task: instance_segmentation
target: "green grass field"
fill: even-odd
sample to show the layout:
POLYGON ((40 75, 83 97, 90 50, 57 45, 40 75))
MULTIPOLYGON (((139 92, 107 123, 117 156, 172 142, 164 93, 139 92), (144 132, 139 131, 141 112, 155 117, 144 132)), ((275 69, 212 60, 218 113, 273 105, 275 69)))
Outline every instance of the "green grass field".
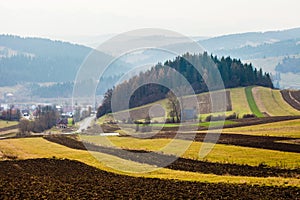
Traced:
POLYGON ((252 92, 252 88, 254 87, 246 87, 245 90, 246 95, 248 103, 249 106, 253 114, 257 116, 258 117, 262 117, 264 116, 260 111, 257 106, 254 98, 252 92))
POLYGON ((228 120, 224 120, 226 121, 218 121, 204 122, 198 123, 194 125, 200 126, 207 127, 216 127, 226 125, 235 124, 236 122, 228 120))
MULTIPOLYGON (((228 120, 224 120, 226 121, 219 121, 203 122, 193 124, 193 125, 197 126, 210 127, 208 126, 213 127, 225 125, 235 124, 236 122, 228 120)), ((150 124, 150 126, 157 127, 179 127, 181 124, 177 123, 168 124, 158 123, 160 124, 155 123, 151 123, 153 124, 150 124)), ((182 125, 185 125, 185 123, 181 123, 183 124, 182 125)))

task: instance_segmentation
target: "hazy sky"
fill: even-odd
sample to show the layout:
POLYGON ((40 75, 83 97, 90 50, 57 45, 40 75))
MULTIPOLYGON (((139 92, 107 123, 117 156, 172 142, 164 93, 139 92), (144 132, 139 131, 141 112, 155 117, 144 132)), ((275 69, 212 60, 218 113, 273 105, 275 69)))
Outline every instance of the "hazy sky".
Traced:
POLYGON ((254 31, 262 31, 284 29, 296 27, 300 27, 300 0, 209 0, 205 1, 199 0, 111 0, 21 0, 2 0, 0 3, 0 34, 6 33, 24 36, 40 36, 54 38, 57 36, 73 36, 98 35, 115 33, 119 33, 139 28, 164 28, 179 32, 186 35, 193 36, 213 36, 231 33, 254 31))

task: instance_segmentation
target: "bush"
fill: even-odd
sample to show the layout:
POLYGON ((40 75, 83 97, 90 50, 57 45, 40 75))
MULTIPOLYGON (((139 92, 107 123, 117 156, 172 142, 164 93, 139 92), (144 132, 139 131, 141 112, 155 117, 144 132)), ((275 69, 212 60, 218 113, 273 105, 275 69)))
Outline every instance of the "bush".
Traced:
POLYGON ((226 117, 226 120, 229 120, 238 119, 238 115, 235 113, 232 114, 226 117))
POLYGON ((167 118, 165 121, 165 123, 170 123, 168 124, 173 123, 177 123, 171 118, 167 118))
POLYGON ((252 114, 247 114, 243 115, 244 120, 246 118, 256 118, 256 115, 252 114))
POLYGON ((226 119, 226 116, 224 115, 212 116, 214 115, 210 115, 208 116, 207 116, 205 120, 206 122, 215 121, 221 121, 226 119))
POLYGON ((30 124, 31 122, 29 120, 25 119, 21 119, 19 125, 19 130, 21 135, 26 135, 30 133, 31 129, 31 124, 30 124))

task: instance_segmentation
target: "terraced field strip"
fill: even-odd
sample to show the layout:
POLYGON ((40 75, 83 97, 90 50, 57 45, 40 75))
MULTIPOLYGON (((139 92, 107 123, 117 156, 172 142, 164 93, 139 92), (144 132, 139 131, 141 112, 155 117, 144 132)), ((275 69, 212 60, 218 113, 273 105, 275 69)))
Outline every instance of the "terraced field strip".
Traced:
MULTIPOLYGON (((247 147, 237 146, 222 144, 216 144, 213 149, 206 158, 202 158, 198 155, 203 144, 202 142, 193 142, 190 146, 181 157, 185 158, 204 161, 225 163, 246 164, 253 166, 257 166, 262 163, 265 163, 266 165, 276 167, 284 166, 287 168, 294 168, 300 166, 300 154, 298 153, 285 152, 270 150, 247 147)), ((156 151, 168 154, 163 148, 167 145, 173 140, 169 139, 142 139, 127 137, 110 137, 109 140, 114 146, 123 148, 124 149, 142 150, 151 151, 156 151)), ((101 145, 105 145, 105 139, 97 136, 82 136, 82 139, 97 144, 101 145)), ((179 141, 183 143, 186 143, 186 141, 179 141)), ((176 152, 176 149, 173 150, 176 152)))
POLYGON ((0 120, 0 137, 15 136, 18 131, 18 122, 12 121, 8 121, 0 120))
POLYGON ((297 110, 288 104, 283 98, 279 90, 274 90, 269 88, 261 87, 254 87, 253 90, 254 98, 257 103, 259 110, 266 113, 271 116, 279 116, 296 115, 300 115, 300 111, 297 110))
POLYGON ((235 89, 230 89, 230 93, 232 105, 232 111, 239 115, 240 119, 244 114, 250 114, 252 113, 248 103, 247 98, 245 92, 245 88, 233 88, 235 89))
POLYGON ((254 87, 246 87, 245 90, 246 95, 248 103, 249 106, 253 114, 257 116, 258 117, 264 117, 264 116, 258 108, 256 104, 255 100, 252 93, 252 88, 254 87))
MULTIPOLYGON (((128 173, 117 171, 108 167, 103 163, 100 162, 87 151, 73 149, 47 141, 41 138, 28 138, 24 139, 20 139, 0 140, 0 150, 6 154, 10 152, 19 158, 23 159, 34 158, 50 158, 54 157, 59 158, 65 158, 80 161, 103 170, 109 171, 121 174, 129 174, 128 173)), ((172 179, 203 182, 218 183, 243 183, 264 185, 293 186, 300 186, 300 180, 296 178, 269 177, 265 178, 259 177, 252 177, 232 176, 224 175, 220 176, 211 174, 207 174, 167 169, 163 168, 149 173, 140 173, 130 174, 129 175, 137 177, 159 178, 166 179, 172 179)), ((111 162, 119 162, 128 166, 139 165, 142 167, 147 167, 147 165, 125 160, 117 157, 97 152, 93 155, 111 162)))
POLYGON ((290 120, 286 121, 269 123, 265 124, 256 125, 240 127, 231 128, 227 128, 223 130, 223 133, 229 133, 234 134, 232 133, 250 135, 264 136, 268 136, 285 137, 300 138, 300 122, 299 118, 294 120, 290 120))

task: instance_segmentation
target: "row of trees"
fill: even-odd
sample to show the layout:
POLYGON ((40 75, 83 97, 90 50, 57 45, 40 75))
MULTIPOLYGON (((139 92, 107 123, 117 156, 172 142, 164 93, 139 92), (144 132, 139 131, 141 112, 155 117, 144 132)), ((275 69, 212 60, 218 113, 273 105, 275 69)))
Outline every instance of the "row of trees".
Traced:
POLYGON ((37 111, 38 114, 35 120, 31 121, 24 119, 20 120, 19 127, 19 128, 21 135, 25 135, 30 133, 31 132, 39 133, 51 128, 56 125, 56 123, 59 117, 59 113, 55 108, 55 107, 50 106, 47 106, 39 108, 38 113, 37 111))
POLYGON ((128 108, 128 102, 125 101, 129 99, 129 108, 132 108, 156 101, 167 97, 170 88, 179 88, 186 85, 182 77, 183 76, 188 82, 196 94, 208 91, 208 84, 210 90, 216 90, 221 89, 222 81, 223 81, 225 88, 231 88, 243 86, 258 85, 273 88, 273 85, 269 74, 255 68, 250 64, 244 64, 239 60, 228 57, 219 59, 215 56, 209 56, 206 52, 202 54, 190 54, 188 53, 177 57, 173 60, 166 61, 163 65, 159 63, 148 71, 143 72, 107 91, 104 97, 103 104, 98 108, 97 117, 100 117, 112 111, 111 105, 113 105, 113 111, 120 111, 128 108), (219 73, 222 79, 221 81, 217 79, 219 73), (175 70, 180 73, 174 73, 175 70))
POLYGON ((9 109, 1 111, 0 119, 2 120, 11 121, 19 121, 21 117, 21 111, 18 109, 14 108, 14 105, 11 105, 9 108, 9 109))

